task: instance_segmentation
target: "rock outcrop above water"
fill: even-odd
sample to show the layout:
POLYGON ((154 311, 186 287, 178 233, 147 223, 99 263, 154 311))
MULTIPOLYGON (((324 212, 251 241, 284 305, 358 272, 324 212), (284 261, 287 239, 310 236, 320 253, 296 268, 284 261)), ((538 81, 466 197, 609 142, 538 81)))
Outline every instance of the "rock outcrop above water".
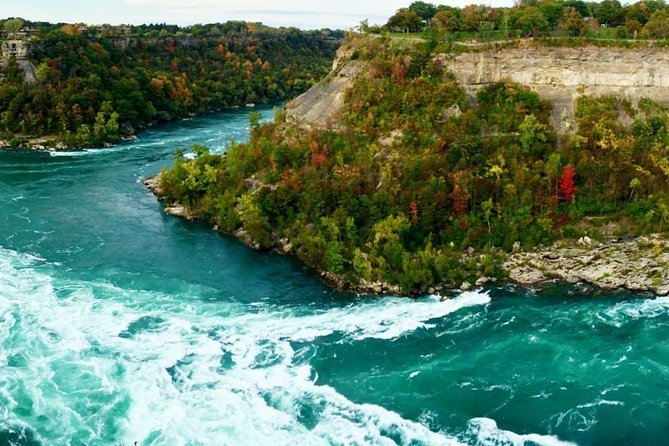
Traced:
MULTIPOLYGON (((188 220, 194 220, 194 217, 191 211, 183 205, 179 203, 168 203, 164 208, 164 212, 170 215, 188 220)), ((165 195, 163 190, 160 185, 160 175, 156 175, 156 176, 145 179, 143 183, 158 199, 163 200, 165 195)))
POLYGON ((658 235, 643 237, 610 239, 603 242, 596 242, 584 237, 576 242, 572 240, 558 242, 549 247, 527 252, 519 252, 511 254, 503 266, 509 273, 509 279, 522 285, 536 285, 555 279, 569 283, 585 282, 607 290, 625 289, 635 292, 651 292, 661 296, 669 295, 669 241, 658 235))

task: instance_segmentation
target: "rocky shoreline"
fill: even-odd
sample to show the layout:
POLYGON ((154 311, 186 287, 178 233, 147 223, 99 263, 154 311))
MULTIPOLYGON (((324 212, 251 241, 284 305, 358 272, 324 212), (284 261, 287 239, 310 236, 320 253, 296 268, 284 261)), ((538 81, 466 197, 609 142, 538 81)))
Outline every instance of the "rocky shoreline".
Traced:
POLYGON ((583 237, 577 241, 571 240, 562 240, 549 247, 526 252, 517 251, 510 255, 503 267, 509 272, 509 280, 525 286, 535 286, 553 280, 557 280, 572 284, 582 282, 590 284, 605 290, 626 290, 639 293, 649 292, 661 296, 669 296, 669 241, 657 233, 649 236, 629 237, 610 237, 600 241, 594 241, 587 237, 583 237))
MULTIPOLYGON (((63 142, 41 138, 37 138, 33 139, 26 139, 14 144, 7 140, 0 140, 0 150, 5 149, 27 150, 41 152, 75 151, 83 149, 79 147, 72 147, 67 145, 63 142)), ((120 138, 117 144, 138 140, 138 137, 134 135, 133 135, 120 138)), ((102 146, 106 148, 115 146, 111 143, 106 143, 102 146)))
MULTIPOLYGON (((333 287, 339 290, 350 291, 362 294, 401 294, 401 290, 399 286, 380 282, 369 282, 362 280, 360 284, 354 288, 345 283, 343 277, 332 273, 323 271, 319 274, 322 279, 333 287)), ((187 220, 192 221, 196 219, 192 212, 180 203, 165 203, 163 210, 166 214, 187 220)), ((160 186, 160 174, 147 178, 143 182, 144 186, 152 192, 160 201, 164 201, 164 193, 160 186)), ((235 238, 248 247, 255 250, 260 250, 260 246, 256 241, 252 239, 244 229, 241 228, 231 233, 225 233, 235 238)), ((294 250, 292 245, 288 239, 276 237, 273 241, 274 244, 273 249, 277 254, 286 255, 294 254, 294 250)), ((437 286, 433 289, 427 290, 431 292, 439 291, 443 288, 437 286)), ((219 232, 219 227, 212 221, 214 231, 219 232)))
MULTIPOLYGON (((578 240, 561 240, 551 246, 523 252, 517 244, 502 266, 508 273, 507 281, 528 287, 539 287, 548 282, 559 281, 571 284, 586 283, 605 290, 626 290, 638 293, 653 293, 659 296, 669 296, 669 240, 658 234, 648 236, 632 237, 608 237, 599 242, 584 236, 578 240)), ((346 284, 341 276, 327 272, 320 272, 321 278, 335 288, 362 294, 401 294, 400 286, 379 282, 368 282, 363 280, 355 287, 346 284)), ((166 203, 164 213, 190 221, 196 218, 187 208, 178 203, 166 203)), ((164 200, 164 194, 160 186, 160 175, 145 179, 144 184, 160 201, 164 200)), ((273 250, 282 255, 294 254, 294 250, 288 239, 275 238, 273 250)), ((260 246, 241 228, 230 234, 250 248, 258 250, 260 246)), ((465 281, 459 288, 464 291, 482 287, 496 279, 481 277, 473 285, 465 281)), ((424 291, 432 294, 449 288, 442 285, 437 285, 424 291)), ((475 253, 463 253, 471 257, 475 253)), ((214 225, 214 230, 219 231, 218 226, 214 225)))

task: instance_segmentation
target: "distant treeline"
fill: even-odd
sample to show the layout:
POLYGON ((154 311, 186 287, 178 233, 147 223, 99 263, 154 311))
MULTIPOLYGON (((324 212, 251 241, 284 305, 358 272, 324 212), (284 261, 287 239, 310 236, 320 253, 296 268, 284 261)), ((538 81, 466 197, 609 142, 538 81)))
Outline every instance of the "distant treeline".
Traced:
POLYGON ((186 28, 164 25, 123 26, 119 27, 34 23, 11 19, 4 23, 5 36, 25 39, 30 46, 29 59, 35 67, 36 83, 26 83, 24 77, 25 65, 11 57, 6 58, 0 77, 0 133, 9 138, 45 136, 69 146, 88 146, 117 141, 124 133, 131 134, 137 127, 247 103, 264 103, 288 99, 304 91, 327 73, 343 34, 337 30, 303 31, 293 28, 270 28, 257 23, 231 22, 223 24, 197 25, 186 28))
POLYGON ((363 31, 419 32, 430 29, 452 33, 461 33, 494 34, 500 38, 548 35, 565 35, 578 36, 593 32, 608 38, 633 38, 664 39, 669 38, 669 10, 663 1, 640 1, 632 4, 622 5, 618 0, 604 0, 598 3, 579 0, 527 0, 518 2, 514 7, 492 7, 481 4, 473 4, 460 8, 417 1, 406 8, 399 9, 383 27, 376 26, 370 27, 365 21, 360 25, 363 31))

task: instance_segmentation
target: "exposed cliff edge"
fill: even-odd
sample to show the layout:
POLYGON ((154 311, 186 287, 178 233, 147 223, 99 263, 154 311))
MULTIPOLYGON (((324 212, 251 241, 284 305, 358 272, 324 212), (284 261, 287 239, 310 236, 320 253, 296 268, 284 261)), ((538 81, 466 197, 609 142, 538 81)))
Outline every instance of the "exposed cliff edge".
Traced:
POLYGON ((355 78, 365 71, 366 62, 359 60, 351 60, 352 49, 348 47, 342 47, 337 51, 337 55, 333 65, 332 71, 329 75, 306 92, 286 104, 287 121, 291 123, 304 124, 320 127, 338 127, 340 122, 340 115, 345 105, 345 93, 353 84, 355 78))
MULTIPOLYGON (((657 102, 669 105, 669 50, 663 48, 581 47, 547 47, 531 42, 520 42, 518 47, 492 47, 487 49, 435 55, 454 76, 459 85, 473 97, 480 88, 501 81, 511 81, 528 87, 552 104, 552 125, 560 133, 571 133, 574 129, 573 115, 577 98, 584 95, 615 95, 636 104, 643 97, 651 98, 657 102)), ((346 46, 339 49, 331 75, 285 106, 290 122, 300 122, 321 127, 339 126, 338 118, 344 106, 345 91, 351 87, 356 77, 365 72, 365 62, 351 57, 354 51, 346 46)))
POLYGON ((669 104, 669 50, 656 48, 643 48, 635 49, 587 46, 574 48, 529 45, 525 47, 493 49, 477 52, 466 52, 451 56, 442 54, 446 65, 461 86, 472 93, 487 85, 503 80, 519 83, 528 87, 553 104, 553 126, 559 132, 569 132, 573 130, 574 105, 578 97, 584 95, 615 95, 637 103, 642 97, 648 97, 657 102, 669 104))

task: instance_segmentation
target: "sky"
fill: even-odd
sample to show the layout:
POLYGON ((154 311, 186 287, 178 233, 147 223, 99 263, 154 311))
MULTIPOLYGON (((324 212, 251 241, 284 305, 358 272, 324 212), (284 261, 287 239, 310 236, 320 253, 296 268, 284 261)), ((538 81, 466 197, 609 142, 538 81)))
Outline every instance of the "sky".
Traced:
MULTIPOLYGON (((305 29, 333 28, 346 29, 356 26, 365 18, 372 24, 383 24, 399 8, 408 6, 413 0, 206 0, 0 0, 0 18, 19 17, 35 21, 61 22, 95 24, 121 24, 164 23, 184 25, 242 20, 258 22, 273 26, 294 26, 305 29)), ((474 0, 436 0, 431 3, 459 6, 474 2, 474 0)), ((511 5, 512 0, 494 0, 485 2, 494 6, 511 5)))

